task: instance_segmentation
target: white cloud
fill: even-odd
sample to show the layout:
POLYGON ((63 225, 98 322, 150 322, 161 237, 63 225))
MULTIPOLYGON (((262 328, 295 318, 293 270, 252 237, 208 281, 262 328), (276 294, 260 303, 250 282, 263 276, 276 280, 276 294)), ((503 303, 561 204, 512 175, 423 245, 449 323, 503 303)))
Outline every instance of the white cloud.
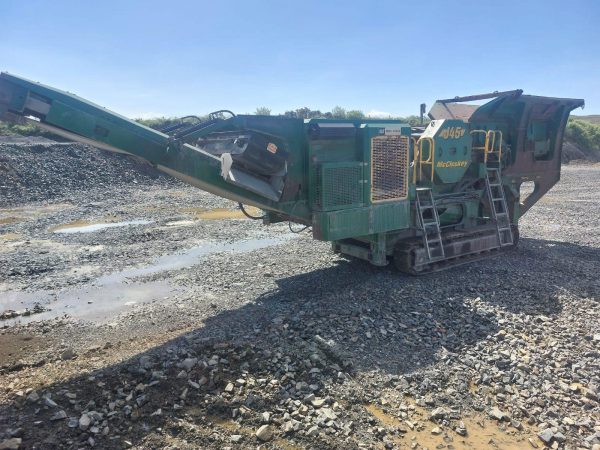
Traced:
POLYGON ((368 112, 367 111, 366 116, 372 118, 388 118, 394 116, 394 114, 389 112, 374 110, 372 110, 368 112))

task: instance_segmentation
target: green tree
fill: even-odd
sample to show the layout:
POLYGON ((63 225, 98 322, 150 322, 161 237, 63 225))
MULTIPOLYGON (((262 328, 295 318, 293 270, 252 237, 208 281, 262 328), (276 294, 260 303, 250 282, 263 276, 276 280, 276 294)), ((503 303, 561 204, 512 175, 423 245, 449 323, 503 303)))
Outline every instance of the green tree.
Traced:
POLYGON ((263 107, 257 107, 255 111, 255 115, 259 115, 270 116, 271 114, 271 109, 267 107, 261 106, 263 107))
POLYGON ((348 119, 363 119, 365 118, 365 114, 360 110, 349 110, 348 112, 347 110, 346 117, 348 119))
POLYGON ((310 117, 310 112, 311 112, 310 108, 306 107, 304 107, 296 109, 296 117, 306 119, 310 117))
POLYGON ((600 152, 600 126, 576 119, 570 117, 566 128, 565 137, 579 147, 584 153, 600 152))
POLYGON ((345 119, 346 117, 346 110, 343 108, 339 106, 335 106, 332 110, 331 112, 331 116, 334 118, 339 119, 345 119))
POLYGON ((175 117, 156 117, 152 118, 143 119, 139 118, 134 119, 134 121, 151 128, 155 129, 159 129, 180 123, 180 119, 175 117))
MULTIPOLYGON (((407 123, 412 126, 419 126, 421 122, 420 121, 420 116, 414 115, 408 115, 410 116, 396 118, 401 121, 407 123)), ((430 119, 426 116, 424 116, 424 118, 423 123, 425 127, 430 121, 430 119)))

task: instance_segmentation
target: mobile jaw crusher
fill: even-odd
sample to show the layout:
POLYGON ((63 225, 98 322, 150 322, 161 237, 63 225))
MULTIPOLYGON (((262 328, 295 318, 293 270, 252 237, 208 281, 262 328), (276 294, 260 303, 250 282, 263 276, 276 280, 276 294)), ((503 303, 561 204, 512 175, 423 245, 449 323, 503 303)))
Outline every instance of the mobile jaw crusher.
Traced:
POLYGON ((559 180, 563 134, 570 111, 583 105, 583 100, 523 95, 519 90, 436 101, 429 114, 431 121, 426 127, 413 127, 396 120, 373 120, 297 119, 280 116, 235 115, 229 111, 213 112, 206 121, 192 116, 161 130, 151 129, 69 93, 4 73, 0 74, 0 120, 21 123, 29 122, 65 137, 104 149, 141 157, 163 171, 211 193, 264 210, 263 223, 290 221, 312 227, 313 238, 332 242, 334 251, 382 266, 392 261, 399 270, 415 274, 438 270, 501 252, 517 244, 519 218, 559 180), (521 184, 532 181, 535 189, 525 198, 521 198, 521 184), (489 100, 479 107, 464 103, 489 100))

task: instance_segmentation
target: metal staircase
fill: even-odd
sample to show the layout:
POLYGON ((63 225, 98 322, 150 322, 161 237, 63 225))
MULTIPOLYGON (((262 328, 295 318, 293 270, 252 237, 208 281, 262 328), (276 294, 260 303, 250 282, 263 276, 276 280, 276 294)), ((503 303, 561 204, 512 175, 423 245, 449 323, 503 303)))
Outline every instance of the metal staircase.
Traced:
POLYGON ((513 244, 513 235, 507 206, 506 199, 499 168, 487 167, 485 179, 487 193, 494 223, 495 221, 499 248, 513 244))
MULTIPOLYGON (((431 187, 417 187, 415 205, 422 236, 427 263, 437 262, 447 259, 458 259, 479 252, 483 249, 492 250, 513 245, 514 237, 504 189, 501 176, 502 160, 502 132, 495 130, 474 130, 471 135, 479 135, 484 138, 486 145, 472 148, 483 151, 483 162, 485 169, 485 187, 491 209, 491 219, 495 227, 496 235, 496 243, 492 234, 488 234, 487 242, 482 241, 482 247, 472 247, 466 245, 467 250, 453 245, 452 241, 446 242, 447 249, 445 251, 441 230, 440 220, 436 205, 436 201, 431 187), (445 256, 447 250, 450 256, 445 256)), ((416 184, 420 181, 434 183, 434 141, 421 138, 418 142, 418 149, 414 157, 413 180, 416 184)))
POLYGON ((492 219, 495 223, 498 243, 498 248, 506 246, 512 245, 514 241, 506 199, 501 177, 503 135, 500 130, 474 130, 470 132, 474 139, 472 149, 483 152, 483 160, 486 170, 485 179, 486 189, 492 215, 492 219), (480 144, 482 139, 485 141, 483 146, 475 144, 478 139, 480 144))
POLYGON ((423 241, 427 256, 429 261, 435 261, 445 259, 445 254, 441 234, 439 217, 432 192, 431 188, 416 188, 416 207, 423 234, 423 241), (426 213, 431 210, 431 214, 426 213))

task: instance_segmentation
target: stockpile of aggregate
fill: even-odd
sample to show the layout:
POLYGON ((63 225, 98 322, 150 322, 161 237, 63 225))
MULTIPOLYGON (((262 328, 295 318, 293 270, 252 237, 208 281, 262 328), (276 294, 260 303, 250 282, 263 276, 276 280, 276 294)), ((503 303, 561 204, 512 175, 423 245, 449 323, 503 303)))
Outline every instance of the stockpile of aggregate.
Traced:
POLYGON ((53 200, 67 198, 83 191, 108 189, 116 185, 139 184, 172 184, 176 180, 161 173, 145 162, 125 155, 115 154, 78 143, 30 142, 0 142, 0 207, 12 206, 32 202, 53 200))

